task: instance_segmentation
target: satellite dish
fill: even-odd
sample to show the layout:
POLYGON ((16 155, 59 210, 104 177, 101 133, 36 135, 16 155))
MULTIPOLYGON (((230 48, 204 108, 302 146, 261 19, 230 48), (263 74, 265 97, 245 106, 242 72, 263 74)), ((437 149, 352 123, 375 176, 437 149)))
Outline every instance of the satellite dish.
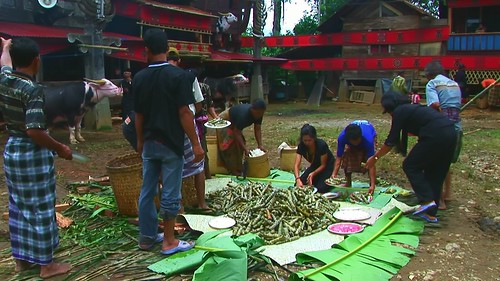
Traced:
POLYGON ((38 3, 44 8, 48 9, 52 8, 57 4, 57 0, 38 0, 38 3))

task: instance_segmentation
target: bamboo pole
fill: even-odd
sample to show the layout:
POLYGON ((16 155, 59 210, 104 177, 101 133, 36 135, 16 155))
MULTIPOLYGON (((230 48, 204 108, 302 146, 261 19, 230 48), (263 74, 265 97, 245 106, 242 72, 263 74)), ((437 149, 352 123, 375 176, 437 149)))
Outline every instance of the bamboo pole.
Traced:
POLYGON ((460 111, 462 111, 466 108, 475 100, 481 96, 485 93, 491 88, 495 86, 496 84, 500 82, 500 78, 498 78, 495 82, 491 84, 480 92, 480 93, 474 96, 471 100, 461 107, 460 111))

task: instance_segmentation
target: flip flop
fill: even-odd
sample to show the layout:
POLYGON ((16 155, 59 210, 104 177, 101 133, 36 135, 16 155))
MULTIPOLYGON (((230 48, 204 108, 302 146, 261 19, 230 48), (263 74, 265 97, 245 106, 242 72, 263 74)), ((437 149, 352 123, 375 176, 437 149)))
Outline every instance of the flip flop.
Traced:
POLYGON ((436 217, 433 219, 431 219, 428 215, 424 214, 420 214, 419 216, 418 214, 418 217, 424 220, 429 223, 438 223, 439 221, 437 217, 436 217))
POLYGON ((189 250, 193 248, 195 244, 194 243, 190 243, 185 241, 179 240, 178 246, 174 248, 167 250, 163 250, 162 249, 161 254, 166 255, 171 255, 178 252, 183 252, 189 250))
POLYGON ((165 233, 159 233, 154 241, 151 243, 150 244, 146 242, 139 243, 138 247, 139 247, 140 250, 148 250, 152 248, 155 244, 163 242, 164 234, 165 233))
POLYGON ((423 213, 432 208, 435 208, 437 206, 435 202, 433 201, 430 203, 425 205, 421 205, 414 213, 413 211, 413 215, 417 215, 423 213))

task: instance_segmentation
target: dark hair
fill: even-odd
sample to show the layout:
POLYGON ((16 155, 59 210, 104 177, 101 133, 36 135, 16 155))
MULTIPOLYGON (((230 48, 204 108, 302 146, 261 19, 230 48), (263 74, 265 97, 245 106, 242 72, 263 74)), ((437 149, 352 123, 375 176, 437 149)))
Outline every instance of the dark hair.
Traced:
POLYGON ((143 40, 146 46, 153 55, 156 55, 166 53, 168 49, 168 38, 166 33, 161 29, 155 28, 150 29, 146 30, 143 40))
POLYGON ((131 72, 131 69, 129 68, 127 68, 122 71, 124 72, 131 72))
POLYGON ((303 136, 309 136, 315 140, 317 139, 317 135, 315 127, 309 124, 306 124, 302 126, 300 133, 300 141, 302 141, 303 136))
POLYGON ((392 113, 399 105, 412 103, 411 102, 406 94, 404 95, 398 92, 397 92, 390 90, 384 94, 383 95, 381 99, 381 104, 384 109, 384 113, 392 113))
POLYGON ((253 110, 254 109, 258 110, 261 109, 266 110, 266 102, 262 99, 258 98, 260 99, 257 99, 253 101, 251 106, 253 110))
POLYGON ((14 67, 26 67, 30 66, 34 59, 39 56, 40 53, 38 44, 33 40, 29 38, 25 37, 21 37, 12 39, 12 44, 10 48, 10 54, 14 67))
POLYGON ((440 62, 436 60, 429 62, 426 66, 424 70, 425 74, 431 77, 435 77, 440 74, 444 74, 444 69, 440 62))
POLYGON ((362 133, 361 128, 359 125, 355 124, 349 124, 345 129, 345 135, 348 140, 356 140, 362 137, 362 133))

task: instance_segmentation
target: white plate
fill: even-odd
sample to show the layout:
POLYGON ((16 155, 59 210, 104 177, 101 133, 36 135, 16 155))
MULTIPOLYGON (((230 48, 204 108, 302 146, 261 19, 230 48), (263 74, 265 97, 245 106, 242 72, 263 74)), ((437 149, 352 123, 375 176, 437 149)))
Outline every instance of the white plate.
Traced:
POLYGON ((323 197, 327 199, 334 199, 340 197, 340 194, 336 192, 329 192, 322 194, 323 197))
POLYGON ((236 224, 236 222, 234 219, 227 217, 218 217, 209 221, 209 226, 215 229, 223 229, 230 228, 236 224))
POLYGON ((344 209, 338 211, 333 214, 334 218, 344 221, 357 221, 369 219, 371 216, 369 213, 358 209, 354 209, 348 210, 344 209))
POLYGON ((212 129, 220 129, 225 128, 231 125, 231 122, 227 120, 223 120, 226 122, 224 125, 217 125, 215 126, 208 122, 204 123, 205 127, 212 129))

